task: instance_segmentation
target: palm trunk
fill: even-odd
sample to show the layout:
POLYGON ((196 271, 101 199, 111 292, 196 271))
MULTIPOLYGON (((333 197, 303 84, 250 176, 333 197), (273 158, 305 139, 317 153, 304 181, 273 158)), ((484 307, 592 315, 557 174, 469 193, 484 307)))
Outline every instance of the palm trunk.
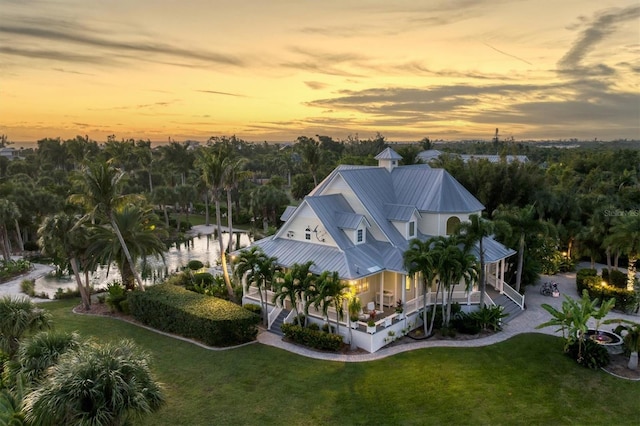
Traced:
POLYGON ((630 255, 628 261, 627 285, 627 290, 630 291, 634 291, 636 271, 636 266, 635 266, 637 259, 637 257, 633 255, 630 255))
POLYGON ((519 245, 518 262, 518 268, 516 276, 516 291, 520 292, 523 265, 524 261, 525 236, 523 232, 520 237, 519 245))
POLYGON ((2 251, 2 254, 5 262, 11 261, 10 260, 10 254, 7 249, 7 247, 5 244, 4 228, 0 225, 0 251, 2 251))
POLYGON ((210 226, 210 222, 209 205, 209 196, 207 192, 205 195, 205 224, 206 226, 210 226))
POLYGON ((16 218, 15 223, 15 225, 17 241, 19 246, 20 252, 24 252, 24 243, 22 237, 18 220, 16 218))
POLYGON ((141 278, 138 273, 128 248, 121 233, 113 215, 112 212, 109 212, 109 216, 111 224, 116 234, 121 245, 126 258, 130 266, 132 272, 136 279, 140 291, 144 291, 145 289, 141 278))
POLYGON ((425 336, 429 336, 428 331, 427 310, 427 283, 426 278, 423 277, 423 323, 424 321, 423 328, 425 336))
POLYGON ((219 247, 221 259, 221 264, 223 271, 223 276, 227 289, 229 296, 232 301, 236 298, 231 284, 226 261, 226 255, 224 249, 222 238, 220 203, 219 198, 215 197, 216 218, 217 224, 218 237, 219 247))
POLYGON ((437 305, 438 295, 440 292, 441 287, 441 283, 439 281, 436 288, 436 294, 435 299, 433 305, 432 316, 428 331, 427 335, 425 336, 429 336, 432 334, 435 320, 437 305))
POLYGON ((168 212, 166 206, 166 204, 163 204, 163 209, 165 220, 166 227, 169 228, 169 217, 168 212))
POLYGON ((227 211, 228 225, 229 239, 226 252, 231 253, 233 242, 233 230, 232 209, 232 205, 231 190, 227 190, 227 211))
POLYGON ((71 257, 70 261, 74 276, 76 280, 78 289, 80 293, 84 309, 89 311, 91 303, 90 297, 87 293, 87 289, 83 285, 78 266, 76 257, 71 257))
POLYGON ((480 272, 479 276, 480 282, 480 308, 483 309, 484 305, 486 291, 485 268, 485 264, 483 246, 483 238, 481 235, 479 244, 480 252, 480 272))
POLYGON ((610 276, 612 268, 611 255, 611 249, 610 247, 606 247, 606 254, 607 268, 610 276))

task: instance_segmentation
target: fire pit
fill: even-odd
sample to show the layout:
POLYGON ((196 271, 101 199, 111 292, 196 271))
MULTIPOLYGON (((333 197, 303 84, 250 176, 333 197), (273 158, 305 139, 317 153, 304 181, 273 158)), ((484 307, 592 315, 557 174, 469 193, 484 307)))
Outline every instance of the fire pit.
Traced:
POLYGON ((605 347, 610 354, 621 354, 623 351, 623 341, 622 337, 612 332, 605 331, 601 330, 590 329, 586 332, 585 337, 588 338, 605 347))

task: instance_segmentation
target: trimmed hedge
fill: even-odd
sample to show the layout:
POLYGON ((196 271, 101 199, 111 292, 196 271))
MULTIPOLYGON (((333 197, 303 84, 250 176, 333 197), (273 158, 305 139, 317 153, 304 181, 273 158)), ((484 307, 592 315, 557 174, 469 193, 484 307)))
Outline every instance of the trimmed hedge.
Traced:
POLYGON ((309 328, 305 328, 298 325, 284 323, 281 327, 285 336, 295 342, 315 349, 332 351, 337 352, 341 347, 343 342, 343 338, 341 335, 333 334, 309 328))
POLYGON ((581 294, 585 288, 588 292, 590 298, 597 298, 601 301, 615 298, 615 309, 628 313, 633 311, 637 305, 638 301, 637 294, 633 291, 629 291, 624 288, 619 288, 606 284, 602 284, 603 280, 599 275, 592 276, 590 271, 595 271, 590 269, 584 269, 577 272, 576 283, 578 293, 581 294))
POLYGON ((159 330, 198 340, 210 346, 230 346, 248 342, 254 340, 257 334, 258 316, 235 304, 218 298, 202 295, 171 284, 163 283, 149 288, 144 292, 135 291, 130 294, 128 299, 130 312, 133 317, 145 324, 159 330))

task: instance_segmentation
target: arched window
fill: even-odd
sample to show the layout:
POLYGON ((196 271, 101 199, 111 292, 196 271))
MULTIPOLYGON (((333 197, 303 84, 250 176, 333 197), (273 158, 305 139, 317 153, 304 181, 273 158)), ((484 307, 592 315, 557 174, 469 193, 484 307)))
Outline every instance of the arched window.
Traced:
POLYGON ((447 221, 446 228, 446 234, 449 235, 453 234, 456 229, 460 224, 460 222, 461 222, 459 218, 455 216, 451 216, 447 221))

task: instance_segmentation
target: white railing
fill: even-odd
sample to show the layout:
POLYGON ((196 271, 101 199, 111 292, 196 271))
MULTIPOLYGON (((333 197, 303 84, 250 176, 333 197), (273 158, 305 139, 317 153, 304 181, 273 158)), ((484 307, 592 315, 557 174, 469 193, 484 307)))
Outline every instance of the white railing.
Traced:
POLYGON ((496 306, 496 305, 495 301, 491 298, 489 294, 485 292, 485 306, 488 307, 496 306))
POLYGON ((523 310, 524 310, 524 302, 525 296, 521 294, 514 289, 506 283, 504 283, 503 286, 503 291, 505 295, 515 303, 523 310))
POLYGON ((283 309, 282 307, 274 306, 272 310, 268 313, 268 329, 271 329, 271 326, 273 323, 277 318, 279 316, 283 309))

